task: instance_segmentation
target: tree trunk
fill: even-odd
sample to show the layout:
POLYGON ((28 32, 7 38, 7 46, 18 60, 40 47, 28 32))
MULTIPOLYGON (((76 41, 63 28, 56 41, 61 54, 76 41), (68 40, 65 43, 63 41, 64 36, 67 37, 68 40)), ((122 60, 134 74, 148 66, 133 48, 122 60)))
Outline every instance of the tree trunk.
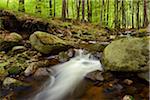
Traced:
POLYGON ((101 5, 100 18, 100 23, 102 27, 103 25, 103 14, 104 4, 104 0, 102 0, 101 5))
POLYGON ((107 0, 107 21, 106 25, 108 26, 109 20, 109 0, 107 0))
POLYGON ((10 0, 7 0, 7 6, 8 8, 9 1, 10 0))
POLYGON ((18 11, 25 12, 24 1, 25 0, 19 0, 19 6, 18 11))
POLYGON ((56 0, 54 0, 54 18, 56 15, 56 0))
POLYGON ((140 1, 137 1, 137 8, 136 17, 137 23, 136 24, 138 25, 136 25, 139 30, 139 7, 140 1))
POLYGON ((72 13, 73 19, 75 15, 74 12, 74 1, 72 0, 72 13))
POLYGON ((77 20, 81 19, 80 18, 80 9, 81 1, 80 0, 76 0, 77 12, 77 20))
POLYGON ((132 28, 134 28, 134 0, 132 2, 132 28))
POLYGON ((102 0, 103 2, 103 11, 104 9, 103 14, 103 24, 105 27, 105 20, 106 8, 105 4, 106 6, 106 4, 104 0, 102 0))
POLYGON ((49 1, 50 13, 51 18, 52 16, 52 0, 49 1))
POLYGON ((62 19, 65 20, 66 18, 66 0, 62 0, 62 19))
POLYGON ((144 17, 143 24, 144 27, 148 26, 148 22, 147 9, 147 0, 144 0, 144 12, 143 10, 144 14, 143 17, 144 15, 143 19, 144 17))
POLYGON ((41 5, 42 1, 40 0, 36 0, 36 6, 35 13, 40 14, 41 14, 42 10, 41 12, 41 5))
POLYGON ((92 0, 90 2, 90 8, 89 13, 90 17, 89 20, 90 18, 89 22, 92 22, 92 0))
POLYGON ((66 0, 66 14, 69 19, 69 0, 66 0))
POLYGON ((85 17, 85 0, 82 0, 82 21, 84 21, 85 17))
POLYGON ((125 28, 126 27, 125 23, 126 21, 125 8, 124 4, 124 0, 122 0, 122 27, 125 28))
POLYGON ((118 25, 118 0, 115 0, 114 3, 114 10, 115 8, 114 13, 115 17, 114 15, 115 19, 114 17, 115 28, 119 28, 118 25))

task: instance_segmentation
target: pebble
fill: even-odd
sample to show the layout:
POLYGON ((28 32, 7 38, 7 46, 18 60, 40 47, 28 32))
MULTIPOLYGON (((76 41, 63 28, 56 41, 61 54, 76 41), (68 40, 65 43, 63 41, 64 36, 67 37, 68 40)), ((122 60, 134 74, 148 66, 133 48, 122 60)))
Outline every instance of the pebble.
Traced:
POLYGON ((134 98, 130 95, 125 95, 122 100, 134 100, 134 98))
POLYGON ((130 85, 134 82, 133 81, 129 79, 126 79, 122 82, 128 85, 130 85))

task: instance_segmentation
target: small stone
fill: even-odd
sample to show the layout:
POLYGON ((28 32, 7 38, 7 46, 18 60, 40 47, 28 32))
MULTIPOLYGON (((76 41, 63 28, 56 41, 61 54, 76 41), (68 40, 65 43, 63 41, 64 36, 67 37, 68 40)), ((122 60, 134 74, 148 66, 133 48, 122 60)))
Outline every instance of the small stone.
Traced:
POLYGON ((17 52, 16 51, 18 52, 21 51, 25 51, 26 49, 26 47, 22 46, 14 46, 12 49, 13 52, 17 52))
POLYGON ((130 85, 134 82, 133 81, 129 79, 126 79, 122 82, 128 85, 130 85))
POLYGON ((38 78, 39 77, 49 76, 49 73, 46 68, 38 68, 34 74, 34 77, 38 78))
POLYGON ((63 62, 61 63, 68 61, 69 59, 69 57, 67 53, 65 52, 60 52, 58 57, 60 62, 63 62))
POLYGON ((102 75, 102 72, 98 71, 94 71, 94 72, 89 73, 84 77, 87 78, 93 81, 103 81, 104 79, 102 75))
POLYGON ((24 72, 24 75, 27 76, 31 75, 32 74, 36 71, 37 67, 34 63, 33 63, 29 65, 24 72))
POLYGON ((125 95, 122 100, 134 100, 134 98, 133 97, 129 95, 125 95))

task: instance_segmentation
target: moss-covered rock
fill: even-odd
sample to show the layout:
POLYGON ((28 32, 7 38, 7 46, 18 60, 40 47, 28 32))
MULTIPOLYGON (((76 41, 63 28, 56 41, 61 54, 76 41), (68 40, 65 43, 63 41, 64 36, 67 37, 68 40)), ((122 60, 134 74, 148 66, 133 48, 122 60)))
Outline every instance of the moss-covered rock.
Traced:
POLYGON ((15 75, 20 73, 22 69, 21 68, 20 66, 13 66, 9 68, 8 71, 9 74, 15 74, 15 75))
POLYGON ((4 79, 8 74, 7 70, 4 69, 4 67, 0 66, 0 79, 1 81, 4 80, 4 79))
POLYGON ((22 36, 16 33, 11 33, 9 34, 0 34, 0 51, 7 50, 11 49, 12 47, 18 45, 21 40, 22 40, 22 36))
POLYGON ((6 86, 10 87, 9 86, 15 87, 24 86, 28 86, 30 85, 21 81, 10 77, 6 77, 3 82, 3 86, 8 87, 6 86))
POLYGON ((40 52, 44 54, 54 53, 58 53, 58 52, 63 50, 66 49, 67 45, 67 43, 63 40, 54 35, 44 32, 36 31, 38 32, 34 32, 30 37, 30 41, 32 46, 33 47, 40 52))
POLYGON ((105 70, 118 71, 136 71, 147 70, 149 69, 148 64, 148 57, 149 51, 148 46, 148 42, 150 38, 125 38, 118 40, 114 41, 105 48, 104 53, 104 57, 103 61, 105 70))

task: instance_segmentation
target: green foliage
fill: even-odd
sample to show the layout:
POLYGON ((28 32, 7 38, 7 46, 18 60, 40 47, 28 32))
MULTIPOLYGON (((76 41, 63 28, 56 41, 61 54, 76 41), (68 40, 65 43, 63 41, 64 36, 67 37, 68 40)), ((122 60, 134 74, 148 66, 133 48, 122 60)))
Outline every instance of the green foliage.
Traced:
MULTIPOLYGON (((104 0, 104 5, 102 4, 102 0, 93 0, 91 1, 92 5, 92 22, 95 23, 100 23, 101 9, 103 13, 102 14, 103 18, 101 19, 103 20, 102 25, 103 27, 107 26, 110 27, 114 27, 115 25, 114 21, 116 17, 114 11, 115 11, 115 7, 114 6, 115 0, 110 0, 104 0), (107 8, 108 1, 109 1, 109 9, 108 9, 107 8), (107 19, 107 10, 108 10, 108 22, 106 19, 107 19)), ((30 14, 46 18, 53 17, 54 15, 54 0, 52 0, 52 16, 50 16, 50 11, 49 0, 41 0, 39 3, 38 0, 24 0, 25 2, 25 12, 30 14), (41 13, 36 13, 36 6, 40 7, 41 9, 41 13)), ((137 1, 135 0, 124 0, 125 9, 124 7, 125 12, 126 24, 127 28, 131 28, 132 26, 132 13, 134 13, 134 19, 133 19, 135 26, 137 22, 136 16, 137 8, 137 4, 136 6, 137 1), (135 12, 132 11, 132 7, 134 6, 134 10, 135 12)), ((9 9, 16 11, 18 11, 19 4, 19 0, 0 0, 0 8, 4 8, 9 9)), ((67 18, 69 18, 76 19, 77 15, 76 0, 67 0, 68 2, 68 13, 67 18)), ((56 12, 55 11, 56 16, 55 17, 61 18, 62 10, 62 0, 55 0, 55 4, 56 12)), ((139 16, 140 26, 143 26, 144 18, 142 18, 146 16, 143 16, 143 1, 145 0, 138 0, 140 1, 139 12, 139 16)), ((116 23, 122 28, 123 26, 121 25, 122 19, 122 14, 121 9, 122 11, 122 5, 121 0, 118 0, 118 15, 119 15, 117 19, 120 23, 116 23)), ((85 20, 89 19, 87 17, 88 12, 87 9, 87 4, 86 0, 85 1, 85 20)), ((150 5, 150 2, 148 2, 147 4, 147 10, 148 18, 150 21, 150 17, 149 15, 150 11, 150 7, 148 5, 150 5)), ((82 3, 80 6, 80 20, 82 17, 82 3)))

